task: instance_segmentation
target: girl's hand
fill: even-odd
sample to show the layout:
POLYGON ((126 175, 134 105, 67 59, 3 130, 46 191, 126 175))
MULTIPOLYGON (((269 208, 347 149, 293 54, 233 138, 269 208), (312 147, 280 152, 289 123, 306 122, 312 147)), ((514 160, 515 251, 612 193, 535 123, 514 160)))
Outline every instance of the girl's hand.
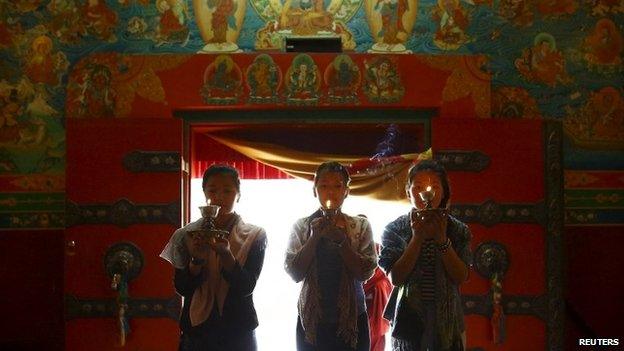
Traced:
POLYGON ((327 230, 325 235, 323 236, 326 238, 331 241, 335 243, 340 244, 344 243, 347 238, 346 232, 345 228, 337 227, 338 226, 333 226, 327 230))
POLYGON ((432 232, 432 236, 437 244, 442 244, 446 243, 447 239, 446 233, 448 222, 448 216, 447 211, 432 211, 432 214, 430 218, 430 224, 432 232))
POLYGON ((312 237, 318 237, 320 238, 325 236, 327 232, 327 229, 329 224, 327 220, 323 217, 317 217, 310 222, 311 236, 312 237))
POLYGON ((231 255, 230 246, 228 239, 221 237, 213 237, 208 240, 209 247, 215 251, 215 252, 221 256, 227 255, 231 255))
POLYGON ((185 244, 188 251, 192 258, 197 258, 206 259, 208 258, 208 254, 210 247, 208 243, 208 240, 198 233, 196 232, 191 232, 186 234, 185 240, 185 244))
POLYGON ((424 232, 425 226, 425 218, 423 214, 418 212, 414 207, 410 213, 409 218, 410 216, 410 225, 412 232, 412 240, 420 240, 422 241, 425 237, 426 233, 424 232))

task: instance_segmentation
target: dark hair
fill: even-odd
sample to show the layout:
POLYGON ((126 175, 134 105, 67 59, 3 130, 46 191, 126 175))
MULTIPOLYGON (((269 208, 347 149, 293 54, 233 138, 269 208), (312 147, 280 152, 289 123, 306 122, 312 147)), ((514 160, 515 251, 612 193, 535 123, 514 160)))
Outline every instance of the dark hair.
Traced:
POLYGON ((215 175, 219 174, 230 175, 233 179, 237 190, 240 194, 240 180, 238 171, 233 167, 226 165, 222 165, 214 164, 205 170, 203 176, 202 185, 202 189, 205 189, 206 184, 209 178, 215 175))
POLYGON ((451 196, 451 194, 448 177, 447 173, 445 169, 442 165, 435 161, 431 160, 423 160, 412 166, 409 170, 407 182, 406 187, 407 189, 411 186, 413 178, 417 173, 422 172, 428 171, 436 174, 439 178, 444 192, 444 196, 441 201, 440 206, 445 208, 451 196))
POLYGON ((334 161, 329 161, 331 162, 326 162, 319 165, 315 172, 314 179, 314 185, 316 186, 319 178, 323 173, 332 172, 340 173, 343 179, 345 186, 348 186, 351 179, 347 169, 339 163, 334 161))

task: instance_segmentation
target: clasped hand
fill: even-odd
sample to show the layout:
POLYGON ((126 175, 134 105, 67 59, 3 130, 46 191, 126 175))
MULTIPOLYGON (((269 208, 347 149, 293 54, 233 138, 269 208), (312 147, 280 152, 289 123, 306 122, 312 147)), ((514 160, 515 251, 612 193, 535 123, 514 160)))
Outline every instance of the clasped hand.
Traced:
POLYGON ((448 220, 448 216, 447 212, 442 210, 426 211, 418 211, 413 208, 410 214, 410 222, 412 233, 414 238, 429 239, 434 239, 438 244, 442 244, 447 241, 446 231, 448 220))
POLYGON ((325 238, 335 243, 340 244, 344 243, 347 237, 345 228, 338 226, 335 220, 331 220, 325 217, 319 217, 312 220, 310 224, 312 232, 311 235, 314 236, 318 236, 322 238, 325 238))
POLYGON ((228 239, 221 237, 214 237, 216 236, 206 237, 197 234, 193 235, 186 235, 186 246, 191 256, 197 258, 208 258, 208 254, 210 250, 214 250, 218 254, 222 256, 230 253, 230 245, 228 239))

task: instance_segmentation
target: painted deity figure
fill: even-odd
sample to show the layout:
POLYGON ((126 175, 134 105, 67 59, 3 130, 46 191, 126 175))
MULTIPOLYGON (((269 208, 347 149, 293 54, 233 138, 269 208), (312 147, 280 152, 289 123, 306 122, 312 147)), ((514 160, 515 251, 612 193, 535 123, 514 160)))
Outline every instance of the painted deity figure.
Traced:
POLYGON ((206 103, 233 104, 237 102, 241 92, 242 74, 239 68, 229 55, 218 55, 215 59, 206 69, 204 73, 204 83, 201 92, 203 98, 206 103))
POLYGON ((31 45, 25 68, 25 72, 29 79, 34 83, 42 83, 52 85, 58 85, 58 78, 56 74, 52 54, 53 44, 51 39, 44 35, 42 35, 34 39, 31 45))
POLYGON ((311 35, 316 34, 320 31, 332 31, 333 18, 333 14, 326 10, 323 0, 293 0, 285 0, 280 14, 279 25, 279 29, 291 29, 294 35, 311 35))
POLYGON ((556 48, 554 37, 547 33, 539 33, 534 40, 534 46, 523 50, 522 56, 515 61, 515 65, 519 72, 529 81, 533 81, 543 83, 550 86, 554 86, 558 83, 568 83, 570 79, 565 70, 565 61, 563 55, 556 48))
POLYGON ((101 40, 112 42, 116 40, 114 33, 118 18, 117 14, 114 11, 107 7, 106 3, 102 0, 89 0, 82 10, 88 33, 101 40))
POLYGON ((401 84, 400 78, 396 68, 390 60, 386 57, 382 57, 371 63, 365 62, 366 72, 364 90, 369 99, 373 100, 394 101, 399 99, 403 96, 404 90, 403 86, 401 84))
POLYGON ((389 91, 392 87, 394 82, 393 74, 389 68, 388 62, 383 62, 377 67, 371 68, 375 79, 374 78, 375 85, 380 95, 384 95, 380 92, 385 92, 389 91))
POLYGON ((358 86, 359 86, 361 79, 360 71, 358 67, 348 55, 339 55, 334 60, 331 65, 328 66, 325 72, 325 81, 329 88, 328 91, 330 101, 339 103, 357 101, 358 86))
POLYGON ((83 75, 83 81, 81 85, 81 90, 76 99, 79 104, 79 116, 92 118, 97 117, 112 117, 114 110, 114 104, 115 92, 112 88, 112 72, 106 65, 96 64, 87 68, 83 75))
POLYGON ((265 99, 274 98, 277 94, 277 90, 281 79, 279 70, 269 55, 259 55, 254 61, 254 63, 248 68, 247 75, 247 81, 250 88, 250 98, 256 98, 265 99))
POLYGON ((255 95, 266 96, 270 96, 273 94, 273 90, 271 84, 272 79, 271 79, 274 74, 274 70, 268 64, 264 63, 260 63, 254 70, 250 78, 253 82, 254 90, 255 95))
POLYGON ((237 82, 232 73, 232 68, 228 64, 227 60, 221 60, 217 64, 214 73, 210 79, 209 84, 215 87, 224 91, 229 91, 237 86, 237 82))
POLYGON ((615 66, 620 65, 622 61, 620 56, 623 50, 623 43, 622 36, 619 32, 614 22, 609 19, 603 18, 597 22, 591 34, 586 38, 585 43, 587 52, 585 55, 585 59, 591 64, 602 66, 615 66))
POLYGON ((295 69, 294 73, 291 77, 291 84, 295 87, 294 91, 302 92, 310 88, 315 82, 316 77, 312 70, 309 70, 308 65, 302 62, 299 67, 295 69))
POLYGON ((186 25, 186 20, 189 15, 186 3, 180 0, 157 0, 156 4, 158 9, 161 13, 158 30, 158 37, 160 41, 167 42, 184 42, 188 37, 189 31, 186 25))
POLYGON ((599 145, 603 147, 608 145, 618 148, 624 147, 624 100, 620 92, 616 87, 608 86, 590 93, 585 104, 577 110, 566 106, 567 115, 564 120, 564 124, 567 134, 571 136, 574 142, 584 146, 593 147, 599 145))
POLYGON ((375 10, 380 12, 382 23, 381 31, 377 34, 383 37, 383 43, 392 45, 404 42, 398 37, 402 34, 405 35, 406 31, 403 25, 403 16, 409 7, 407 0, 377 0, 375 7, 375 10))
POLYGON ((465 32, 469 24, 469 19, 465 10, 463 9, 458 0, 438 0, 437 5, 433 11, 433 18, 440 24, 434 36, 434 43, 443 50, 455 50, 468 41, 469 39, 465 32))
POLYGON ((212 10, 212 18, 211 22, 213 34, 212 39, 208 42, 213 43, 227 43, 227 38, 226 36, 228 28, 236 29, 236 21, 233 17, 237 7, 236 3, 232 0, 207 0, 207 4, 210 10, 212 10))
POLYGON ((591 95, 588 103, 593 113, 593 127, 592 134, 600 139, 613 140, 619 140, 622 142, 624 134, 624 104, 620 92, 612 87, 605 87, 591 95))
POLYGON ((295 100, 304 100, 317 99, 320 84, 318 68, 311 57, 302 53, 294 59, 292 64, 287 73, 287 82, 288 98, 295 100))

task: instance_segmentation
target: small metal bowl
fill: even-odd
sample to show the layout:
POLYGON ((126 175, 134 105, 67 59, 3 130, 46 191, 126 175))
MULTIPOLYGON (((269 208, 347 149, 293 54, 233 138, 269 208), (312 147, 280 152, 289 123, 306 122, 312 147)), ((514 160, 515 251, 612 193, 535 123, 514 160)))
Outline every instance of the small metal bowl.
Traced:
POLYGON ((201 214, 202 218, 216 218, 218 215, 220 208, 220 206, 214 205, 209 205, 205 206, 201 206, 199 207, 201 214))
POLYGON ((224 230, 214 229, 200 229, 198 230, 192 230, 187 232, 187 234, 191 237, 199 236, 201 238, 205 240, 212 239, 226 238, 229 234, 230 233, 224 230))

